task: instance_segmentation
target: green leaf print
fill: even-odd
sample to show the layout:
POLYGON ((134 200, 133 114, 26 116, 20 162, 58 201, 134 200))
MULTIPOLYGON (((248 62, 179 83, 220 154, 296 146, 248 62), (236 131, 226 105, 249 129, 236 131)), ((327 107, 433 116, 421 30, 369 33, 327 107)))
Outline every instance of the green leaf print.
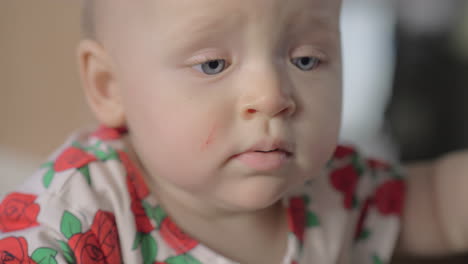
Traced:
POLYGON ((107 152, 101 149, 100 146, 101 146, 103 142, 102 141, 98 141, 94 146, 90 146, 86 147, 85 148, 86 151, 91 152, 100 160, 102 161, 113 160, 118 160, 119 158, 118 154, 114 149, 110 148, 109 147, 107 152))
POLYGON ((360 155, 354 154, 352 159, 352 163, 354 167, 358 173, 358 174, 360 177, 363 173, 364 175, 365 170, 362 164, 362 162, 359 156, 360 155))
POLYGON ((103 159, 104 161, 111 160, 119 160, 119 156, 118 154, 114 149, 110 148, 109 147, 108 153, 107 153, 105 158, 103 159))
POLYGON ((91 179, 89 167, 88 165, 85 166, 78 169, 84 177, 88 184, 89 185, 91 186, 91 179))
POLYGON ((94 148, 98 148, 102 145, 103 141, 99 140, 94 146, 94 148))
POLYGON ((358 198, 354 195, 352 199, 352 208, 355 209, 358 207, 359 207, 359 202, 358 198))
POLYGON ((146 202, 148 201, 143 200, 141 203, 144 209, 145 213, 148 217, 152 217, 152 214, 153 208, 150 203, 146 202))
POLYGON ((141 250, 143 257, 144 260, 144 264, 151 264, 154 262, 158 252, 158 248, 156 242, 153 237, 149 234, 144 234, 142 235, 141 244, 141 250))
POLYGON ((143 236, 144 234, 140 232, 137 232, 135 237, 133 245, 132 250, 136 250, 142 242, 143 236))
POLYGON ((365 229, 358 235, 357 240, 358 241, 360 241, 365 240, 369 238, 371 234, 371 231, 367 229, 365 229))
POLYGON ((78 141, 73 141, 75 142, 72 142, 71 146, 81 149, 85 150, 87 149, 83 147, 78 141))
POLYGON ((108 155, 105 151, 98 149, 94 149, 93 152, 98 159, 100 160, 104 160, 106 159, 108 155))
POLYGON ((373 255, 372 258, 374 264, 384 264, 383 260, 377 255, 373 255))
POLYGON ((309 227, 315 227, 320 225, 319 220, 316 214, 312 212, 308 211, 307 210, 306 221, 306 226, 309 227))
POLYGON ((38 264, 57 264, 57 262, 55 258, 57 254, 57 251, 49 248, 40 248, 36 250, 35 250, 32 255, 31 258, 38 264))
POLYGON ((66 242, 62 241, 58 241, 63 252, 65 258, 68 264, 69 263, 76 263, 75 257, 73 252, 72 251, 72 250, 66 242))
POLYGON ((54 163, 53 161, 49 161, 51 162, 47 162, 41 165, 41 168, 49 168, 53 167, 54 163))
POLYGON ((65 211, 62 217, 61 222, 61 231, 64 236, 68 239, 69 239, 74 235, 82 232, 82 226, 80 220, 68 211, 65 211))
POLYGON ((168 258, 165 262, 168 264, 202 264, 202 263, 190 255, 188 254, 185 254, 177 256, 168 258))
POLYGON ((159 205, 154 208, 152 213, 152 217, 157 224, 158 228, 163 220, 167 215, 163 208, 159 205))
POLYGON ((142 201, 142 205, 145 211, 146 215, 155 221, 157 226, 159 227, 160 224, 164 219, 167 215, 163 208, 161 206, 157 205, 156 207, 152 207, 147 201, 142 201))
POLYGON ((50 168, 45 175, 44 175, 42 180, 43 182, 44 187, 47 188, 49 187, 54 177, 55 173, 56 172, 52 169, 54 168, 50 168))

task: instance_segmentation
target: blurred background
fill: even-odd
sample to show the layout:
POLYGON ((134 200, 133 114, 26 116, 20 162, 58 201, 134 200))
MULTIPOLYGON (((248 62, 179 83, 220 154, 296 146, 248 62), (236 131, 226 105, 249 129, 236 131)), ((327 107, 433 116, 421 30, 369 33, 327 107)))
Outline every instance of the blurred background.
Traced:
POLYGON ((396 159, 406 162, 423 159, 432 159, 446 152, 468 147, 468 123, 465 118, 468 113, 467 65, 468 45, 468 0, 345 0, 343 15, 344 84, 345 92, 344 115, 342 139, 357 142, 370 154, 389 159, 396 159))
POLYGON ((46 159, 50 152, 61 144, 69 133, 79 127, 94 121, 85 104, 81 91, 75 63, 75 48, 80 36, 79 15, 79 1, 46 0, 36 1, 18 0, 20 1, 0 1, 0 175, 1 179, 0 195, 16 185, 46 159))
MULTIPOLYGON (((468 147, 468 122, 464 120, 468 113, 468 8, 468 0, 344 0, 342 20, 344 61, 344 85, 345 91, 343 120, 341 137, 343 141, 356 143, 368 154, 390 160, 407 162, 415 160, 435 158, 448 151, 468 147)), ((48 154, 58 146, 75 129, 95 122, 87 107, 81 92, 75 62, 75 49, 79 36, 79 1, 46 0, 36 1, 0 1, 0 191, 0 196, 20 182, 47 158, 48 154)), ((461 257, 437 262, 414 261, 410 263, 468 263, 468 259, 461 257)))

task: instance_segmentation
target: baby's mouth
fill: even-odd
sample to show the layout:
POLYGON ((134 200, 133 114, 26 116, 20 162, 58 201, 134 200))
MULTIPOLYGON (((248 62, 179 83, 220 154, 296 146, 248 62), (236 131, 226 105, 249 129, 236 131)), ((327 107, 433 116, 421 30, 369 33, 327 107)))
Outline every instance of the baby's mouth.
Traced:
POLYGON ((257 152, 266 153, 278 151, 278 149, 274 149, 276 150, 264 151, 262 151, 258 150, 254 152, 257 152))
POLYGON ((291 159, 291 153, 280 149, 274 149, 270 150, 258 150, 248 151, 235 156, 235 158, 246 166, 256 171, 261 171, 265 172, 278 170, 287 164, 291 159))
POLYGON ((262 153, 267 153, 280 152, 286 154, 287 156, 291 156, 293 154, 289 152, 278 148, 279 149, 275 149, 266 151, 258 150, 257 150, 253 152, 262 153))

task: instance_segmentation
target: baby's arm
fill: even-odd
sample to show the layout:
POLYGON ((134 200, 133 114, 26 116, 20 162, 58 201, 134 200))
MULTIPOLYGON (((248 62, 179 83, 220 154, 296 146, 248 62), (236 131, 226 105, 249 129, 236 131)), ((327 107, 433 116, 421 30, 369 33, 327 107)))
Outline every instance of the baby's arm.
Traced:
POLYGON ((463 151, 450 154, 432 162, 424 162, 408 165, 408 181, 406 203, 402 223, 402 231, 398 249, 399 253, 422 256, 443 255, 468 251, 468 151, 463 151))

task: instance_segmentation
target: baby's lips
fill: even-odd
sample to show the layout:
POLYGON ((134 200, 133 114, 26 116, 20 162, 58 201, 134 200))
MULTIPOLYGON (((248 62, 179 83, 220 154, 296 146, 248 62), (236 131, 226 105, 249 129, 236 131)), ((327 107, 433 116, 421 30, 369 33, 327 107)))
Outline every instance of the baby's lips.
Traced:
POLYGON ((292 149, 291 144, 288 143, 284 140, 280 139, 276 138, 278 139, 267 139, 259 141, 245 151, 246 152, 263 152, 280 151, 290 155, 292 154, 292 149))
POLYGON ((255 170, 260 171, 271 171, 279 169, 285 165, 289 159, 289 155, 283 151, 273 151, 269 152, 255 151, 248 151, 250 152, 245 152, 235 156, 235 158, 248 167, 255 170))
POLYGON ((231 158, 240 162, 247 167, 256 171, 272 171, 277 170, 284 166, 288 162, 293 155, 292 148, 292 144, 287 143, 287 141, 279 138, 266 138, 256 142, 249 147, 242 151, 232 156, 231 158))

